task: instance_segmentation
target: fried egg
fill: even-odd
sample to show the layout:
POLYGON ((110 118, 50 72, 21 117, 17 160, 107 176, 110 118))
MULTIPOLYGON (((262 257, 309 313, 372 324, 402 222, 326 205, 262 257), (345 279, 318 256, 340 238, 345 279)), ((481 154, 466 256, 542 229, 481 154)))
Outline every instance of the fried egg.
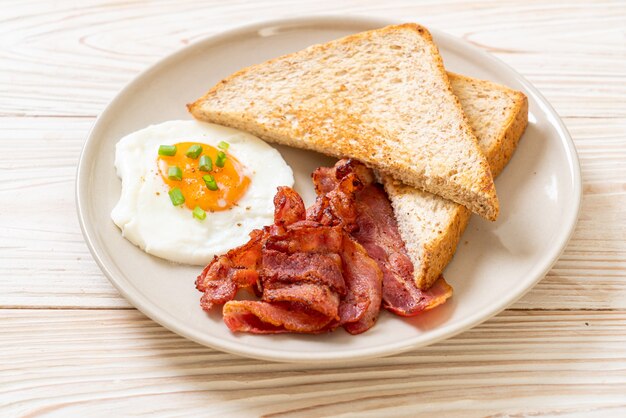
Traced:
POLYGON ((139 130, 124 137, 116 145, 115 167, 122 182, 121 196, 111 215, 113 221, 121 230, 123 236, 149 254, 179 263, 205 265, 216 255, 221 254, 248 241, 251 230, 273 223, 273 199, 278 186, 294 186, 293 172, 276 150, 258 138, 244 132, 222 126, 194 121, 169 121, 139 130))

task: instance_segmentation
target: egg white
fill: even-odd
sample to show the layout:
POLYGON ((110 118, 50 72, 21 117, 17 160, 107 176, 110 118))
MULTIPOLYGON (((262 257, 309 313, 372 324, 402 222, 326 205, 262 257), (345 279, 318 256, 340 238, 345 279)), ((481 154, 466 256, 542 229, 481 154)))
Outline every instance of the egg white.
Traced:
POLYGON ((117 143, 115 162, 117 174, 122 180, 121 198, 112 211, 111 218, 121 230, 124 237, 148 253, 174 262, 197 265, 207 264, 212 258, 248 241, 248 235, 251 230, 260 228, 273 222, 273 199, 278 186, 294 186, 293 172, 276 150, 258 138, 247 133, 218 125, 193 121, 178 120, 150 126, 125 136, 117 143), (216 147, 221 140, 230 143, 229 152, 247 168, 251 182, 248 189, 237 205, 226 211, 208 212, 205 220, 201 221, 193 218, 191 210, 184 206, 175 207, 169 198, 168 187, 159 174, 156 162, 159 145, 170 145, 181 142, 199 142, 216 147))

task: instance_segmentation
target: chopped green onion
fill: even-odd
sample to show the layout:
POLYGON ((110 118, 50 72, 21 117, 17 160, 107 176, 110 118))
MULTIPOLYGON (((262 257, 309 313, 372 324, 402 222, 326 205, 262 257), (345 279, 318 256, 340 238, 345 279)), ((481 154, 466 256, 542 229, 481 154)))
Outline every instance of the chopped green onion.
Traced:
POLYGON ((160 145, 159 148, 158 153, 159 155, 168 156, 172 156, 176 155, 177 149, 178 148, 174 145, 160 145))
POLYGON ((219 148, 225 151, 228 150, 230 144, 224 141, 220 141, 218 145, 218 149, 219 148))
POLYGON ((205 155, 204 155, 200 157, 199 164, 199 169, 202 171, 210 171, 214 168, 213 167, 212 161, 209 156, 205 155))
POLYGON ((190 146, 186 152, 186 156, 193 159, 197 159, 199 157, 203 150, 201 146, 196 144, 197 145, 194 145, 190 146))
POLYGON ((216 182, 213 176, 209 174, 207 175, 203 175, 202 178, 204 181, 206 185, 209 190, 214 191, 218 190, 218 187, 216 182))
POLYGON ((224 167, 226 159, 226 155, 223 151, 219 151, 217 155, 216 161, 215 164, 219 167, 224 167))
POLYGON ((172 166, 168 168, 168 177, 170 180, 174 180, 181 181, 182 179, 182 170, 177 166, 172 166))
POLYGON ((206 213, 201 207, 197 206, 196 206, 193 211, 193 217, 199 220, 204 220, 206 217, 206 213))
POLYGON ((174 187, 176 188, 171 189, 168 193, 173 205, 178 206, 182 205, 185 201, 185 199, 181 191, 178 187, 174 187))

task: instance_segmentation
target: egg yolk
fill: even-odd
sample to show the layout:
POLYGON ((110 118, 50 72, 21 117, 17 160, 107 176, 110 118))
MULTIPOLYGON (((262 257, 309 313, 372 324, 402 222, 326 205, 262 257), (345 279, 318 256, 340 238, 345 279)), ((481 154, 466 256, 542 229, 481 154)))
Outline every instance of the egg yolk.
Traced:
POLYGON ((233 206, 242 198, 249 186, 251 179, 245 175, 245 168, 228 150, 224 151, 226 155, 224 167, 218 167, 216 163, 219 150, 209 145, 196 142, 183 142, 175 144, 177 149, 176 154, 172 156, 158 155, 157 164, 159 172, 165 183, 169 186, 170 190, 176 187, 180 189, 185 199, 185 205, 192 210, 197 206, 206 211, 220 211, 227 210, 233 206), (212 169, 208 171, 199 170, 200 156, 208 156, 212 162, 212 169), (202 153, 196 158, 191 158, 186 155, 187 150, 194 145, 201 145, 202 153), (182 180, 170 179, 168 175, 169 167, 178 167, 182 172, 182 180), (203 179, 204 175, 212 175, 217 185, 217 190, 210 190, 203 179))

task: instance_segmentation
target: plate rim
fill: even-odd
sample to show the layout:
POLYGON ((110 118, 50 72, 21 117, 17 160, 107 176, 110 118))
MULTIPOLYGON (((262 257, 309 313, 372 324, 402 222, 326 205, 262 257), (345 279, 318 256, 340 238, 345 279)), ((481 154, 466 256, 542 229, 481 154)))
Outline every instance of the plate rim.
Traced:
POLYGON ((323 362, 327 364, 353 362, 378 357, 388 356, 412 349, 430 345, 459 334, 495 316, 514 303, 542 280, 562 254, 574 231, 579 217, 582 199, 582 185, 579 158, 573 141, 565 125, 553 107, 533 85, 506 63, 462 39, 434 29, 428 29, 436 39, 444 39, 448 42, 460 44, 473 55, 506 71, 522 85, 525 93, 533 96, 556 130, 565 150, 571 176, 575 206, 571 206, 561 223, 564 227, 558 231, 555 248, 542 258, 543 262, 534 264, 527 275, 534 278, 519 284, 493 304, 473 313, 453 326, 433 330, 429 339, 425 341, 414 341, 410 338, 398 343, 384 344, 369 348, 360 348, 338 352, 292 353, 257 347, 249 348, 241 343, 223 341, 211 336, 207 342, 207 335, 180 327, 176 319, 140 294, 131 292, 133 286, 124 286, 125 280, 116 277, 101 257, 100 252, 104 250, 95 244, 95 227, 87 222, 86 208, 88 204, 85 188, 89 177, 89 168, 86 161, 95 140, 94 133, 98 131, 107 114, 113 112, 118 101, 130 91, 139 80, 160 69, 195 48, 246 35, 253 31, 258 32, 276 27, 317 27, 332 24, 360 27, 365 26, 380 27, 392 24, 404 23, 401 19, 338 15, 316 15, 303 17, 263 20, 235 27, 212 35, 204 36, 156 61, 131 79, 102 110, 91 127, 81 151, 76 171, 75 198, 77 215, 82 234, 92 256, 106 277, 129 303, 152 320, 179 335, 203 345, 226 352, 251 358, 281 362, 298 363, 323 362))

